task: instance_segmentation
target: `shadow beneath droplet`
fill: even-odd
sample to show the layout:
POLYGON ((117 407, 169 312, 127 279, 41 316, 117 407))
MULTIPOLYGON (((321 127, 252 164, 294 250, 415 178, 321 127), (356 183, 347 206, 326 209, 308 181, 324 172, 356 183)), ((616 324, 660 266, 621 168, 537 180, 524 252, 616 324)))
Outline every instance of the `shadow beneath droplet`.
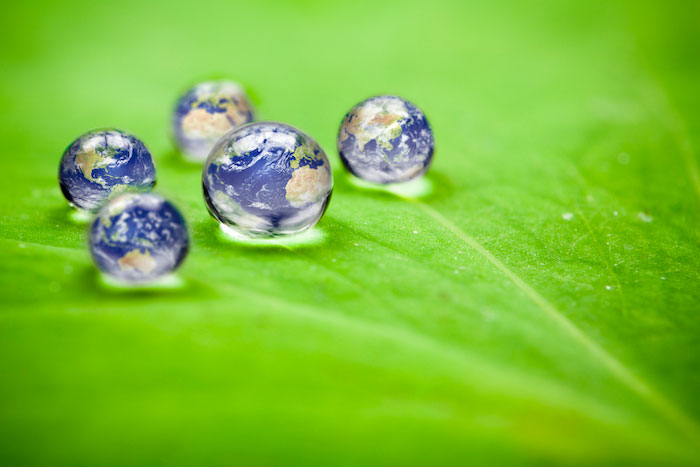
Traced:
POLYGON ((82 227, 89 225, 92 221, 94 219, 95 213, 88 211, 75 208, 67 204, 62 203, 54 207, 51 207, 45 211, 47 215, 48 220, 59 222, 82 227))
POLYGON ((186 278, 179 273, 174 273, 151 281, 139 283, 130 283, 119 280, 105 274, 93 267, 86 270, 84 276, 84 283, 90 285, 89 289, 101 297, 108 295, 114 297, 120 296, 125 297, 140 297, 138 298, 188 295, 189 296, 211 296, 211 288, 203 283, 190 278, 186 278))
POLYGON ((360 191, 377 196, 395 200, 412 199, 426 201, 435 201, 446 197, 452 194, 454 190, 453 184, 449 177, 436 170, 431 170, 424 176, 414 180, 402 183, 388 184, 377 184, 368 182, 348 173, 344 173, 334 179, 335 187, 344 190, 351 190, 360 191))
POLYGON ((82 225, 86 225, 92 222, 95 216, 93 212, 83 210, 75 209, 71 209, 71 211, 67 216, 69 220, 75 224, 82 225))
POLYGON ((323 229, 317 226, 300 233, 277 237, 253 239, 245 238, 230 231, 230 229, 213 221, 206 223, 206 226, 196 226, 198 236, 203 237, 205 241, 212 241, 221 246, 227 248, 234 248, 249 251, 282 251, 287 252, 291 249, 298 250, 302 250, 320 247, 327 243, 327 234, 323 229))
POLYGON ((121 281, 103 273, 98 273, 98 282, 102 288, 115 291, 133 290, 156 291, 165 291, 176 290, 184 288, 185 282, 180 276, 174 273, 170 274, 145 282, 136 282, 136 283, 121 281))

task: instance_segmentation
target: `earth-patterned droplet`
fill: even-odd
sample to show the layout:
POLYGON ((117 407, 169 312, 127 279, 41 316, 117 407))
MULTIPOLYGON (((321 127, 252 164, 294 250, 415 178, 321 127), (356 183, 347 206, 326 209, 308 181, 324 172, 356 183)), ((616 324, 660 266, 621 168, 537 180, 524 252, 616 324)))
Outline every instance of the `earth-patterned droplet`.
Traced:
POLYGON ((139 194, 127 192, 108 201, 99 212, 92 225, 90 233, 90 249, 94 260, 99 269, 119 280, 127 282, 140 282, 149 281, 174 271, 183 261, 189 249, 189 239, 186 224, 182 215, 174 205, 160 196, 152 193, 139 194))
POLYGON ((329 162, 323 150, 312 138, 291 126, 274 122, 260 122, 246 125, 225 135, 213 149, 203 169, 203 191, 210 213, 236 235, 249 238, 278 236, 301 232, 316 224, 323 214, 329 201, 333 184, 329 162))
POLYGON ((432 160, 434 149, 433 133, 423 113, 415 106, 406 100, 396 96, 376 96, 368 99, 353 107, 344 118, 339 131, 338 140, 338 149, 342 162, 350 172, 360 178, 375 183, 393 183, 404 182, 419 177, 427 171, 432 160))
POLYGON ((129 191, 150 191, 156 183, 156 175, 154 163, 149 151, 141 140, 126 132, 114 129, 103 129, 88 132, 78 138, 68 146, 62 157, 59 169, 59 184, 66 199, 77 208, 93 211, 97 210, 107 198, 118 193, 129 191))
POLYGON ((187 156, 201 161, 205 160, 215 143, 227 132, 242 125, 253 121, 254 117, 252 106, 242 87, 233 81, 213 81, 200 83, 188 90, 177 102, 172 119, 172 129, 175 141, 179 149, 187 156))

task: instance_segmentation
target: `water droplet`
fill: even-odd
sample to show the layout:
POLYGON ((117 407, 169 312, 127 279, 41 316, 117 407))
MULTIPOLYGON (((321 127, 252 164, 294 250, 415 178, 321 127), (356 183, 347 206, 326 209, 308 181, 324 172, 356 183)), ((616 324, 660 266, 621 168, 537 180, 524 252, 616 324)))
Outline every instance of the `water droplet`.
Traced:
POLYGON ((413 230, 414 235, 415 234, 418 234, 418 231, 417 230, 413 230))
POLYGON ((562 218, 567 221, 569 221, 573 219, 574 215, 573 213, 567 212, 562 214, 562 218))
POLYGON ((605 288, 607 290, 612 290, 613 288, 614 287, 610 285, 606 285, 605 288))
POLYGON ((637 216, 640 220, 647 223, 651 223, 653 220, 652 216, 648 212, 639 212, 637 216))
POLYGON ((618 215, 618 211, 613 211, 613 215, 617 217, 618 215))

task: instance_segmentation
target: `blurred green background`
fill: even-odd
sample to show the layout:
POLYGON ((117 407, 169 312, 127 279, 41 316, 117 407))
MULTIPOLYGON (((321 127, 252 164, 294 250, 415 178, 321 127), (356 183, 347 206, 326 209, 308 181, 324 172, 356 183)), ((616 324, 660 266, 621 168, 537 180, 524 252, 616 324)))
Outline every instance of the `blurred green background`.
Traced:
POLYGON ((685 465, 699 462, 700 421, 700 182, 698 152, 700 145, 700 9, 697 2, 466 2, 460 1, 200 2, 11 2, 0 7, 0 457, 3 465, 294 465, 447 465, 472 464, 685 465), (183 162, 173 149, 168 134, 169 115, 177 95, 194 81, 227 76, 247 85, 261 118, 288 122, 315 137, 327 151, 334 169, 335 192, 327 213, 315 230, 315 242, 259 247, 226 242, 203 205, 198 166, 183 162), (102 285, 86 251, 85 225, 72 220, 55 178, 63 149, 82 132, 109 125, 141 136, 156 157, 158 189, 184 211, 194 243, 176 288, 117 290, 102 285), (426 183, 433 189, 420 199, 357 188, 345 176, 335 150, 335 134, 345 112, 363 97, 395 92, 423 108, 435 131, 437 153, 426 183))

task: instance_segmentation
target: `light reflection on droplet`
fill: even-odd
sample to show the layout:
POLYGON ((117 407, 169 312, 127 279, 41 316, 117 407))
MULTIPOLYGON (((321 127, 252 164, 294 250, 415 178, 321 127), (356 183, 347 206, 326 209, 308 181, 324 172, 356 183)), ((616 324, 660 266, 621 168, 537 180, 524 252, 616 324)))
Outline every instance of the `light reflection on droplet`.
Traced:
POLYGON ((368 182, 352 175, 348 175, 349 182, 355 187, 369 191, 384 192, 390 193, 400 197, 407 198, 418 199, 426 197, 433 192, 433 183, 429 178, 424 176, 407 182, 391 184, 376 184, 368 182))
POLYGON ((289 247, 296 246, 305 246, 321 244, 325 241, 325 232, 317 226, 300 233, 276 237, 251 239, 243 236, 225 224, 220 224, 220 232, 219 237, 224 241, 241 245, 261 247, 274 247, 285 246, 289 247))
POLYGON ((113 277, 103 273, 98 273, 98 281, 101 286, 110 290, 120 291, 143 290, 147 291, 172 290, 183 288, 185 284, 184 280, 176 274, 169 274, 153 280, 145 282, 127 282, 118 280, 113 277))

